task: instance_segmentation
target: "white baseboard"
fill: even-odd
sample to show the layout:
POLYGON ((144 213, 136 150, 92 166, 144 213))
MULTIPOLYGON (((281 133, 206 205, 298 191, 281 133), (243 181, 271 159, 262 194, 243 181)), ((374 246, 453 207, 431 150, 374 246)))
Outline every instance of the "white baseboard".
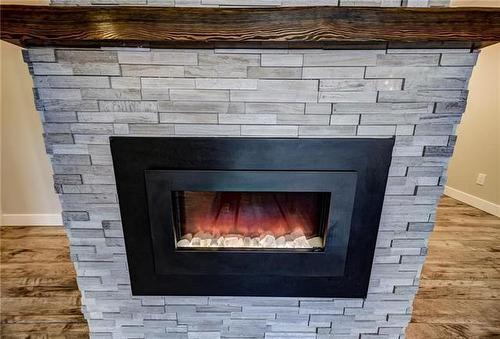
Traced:
POLYGON ((0 225, 5 226, 60 226, 63 224, 61 214, 58 213, 54 214, 5 214, 1 215, 0 225))
POLYGON ((448 186, 445 186, 444 194, 455 199, 477 208, 493 215, 500 217, 500 205, 485 200, 464 192, 448 186))

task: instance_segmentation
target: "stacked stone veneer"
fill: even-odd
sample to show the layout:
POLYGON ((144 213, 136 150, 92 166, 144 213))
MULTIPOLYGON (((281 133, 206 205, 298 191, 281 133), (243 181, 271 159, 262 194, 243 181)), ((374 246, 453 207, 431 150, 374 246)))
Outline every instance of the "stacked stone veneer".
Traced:
MULTIPOLYGON (((83 303, 83 310, 94 338, 291 338, 399 338, 411 317, 412 300, 418 287, 420 271, 427 251, 427 238, 432 230, 436 203, 443 190, 446 166, 455 142, 455 128, 465 107, 467 81, 478 54, 468 49, 390 49, 379 50, 286 50, 227 49, 193 50, 105 49, 30 49, 25 55, 34 78, 36 102, 44 123, 46 146, 53 165, 55 186, 60 198, 83 303), (396 137, 368 295, 366 299, 193 297, 139 297, 131 295, 123 237, 108 138, 113 135, 157 136, 306 137, 396 137)), ((70 0, 53 0, 52 4, 139 4, 173 6, 269 6, 296 5, 446 6, 449 0, 70 0)))

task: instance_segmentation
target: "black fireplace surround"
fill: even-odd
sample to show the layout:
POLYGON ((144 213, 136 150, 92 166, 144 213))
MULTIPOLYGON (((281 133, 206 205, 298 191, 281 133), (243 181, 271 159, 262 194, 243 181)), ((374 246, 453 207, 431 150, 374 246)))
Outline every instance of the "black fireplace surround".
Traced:
POLYGON ((241 296, 350 297, 365 297, 367 292, 394 138, 291 139, 281 138, 211 138, 111 137, 110 141, 120 206, 132 291, 134 295, 216 295, 241 296), (328 195, 327 217, 324 227, 324 248, 320 250, 284 249, 263 249, 177 248, 176 243, 176 213, 173 199, 174 193, 179 191, 256 192, 315 192, 328 195))

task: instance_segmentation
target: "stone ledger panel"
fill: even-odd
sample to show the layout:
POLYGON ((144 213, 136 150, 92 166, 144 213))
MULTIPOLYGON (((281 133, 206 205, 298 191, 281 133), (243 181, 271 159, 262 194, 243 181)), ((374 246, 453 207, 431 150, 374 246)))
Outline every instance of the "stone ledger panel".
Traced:
POLYGON ((433 227, 435 207, 446 179, 445 171, 455 143, 455 129, 465 108, 467 82, 478 53, 465 49, 394 49, 367 51, 337 50, 275 50, 241 49, 192 50, 104 49, 92 50, 52 49, 30 49, 25 55, 34 79, 36 103, 44 123, 46 147, 53 166, 55 187, 60 196, 86 317, 94 338, 232 338, 237 337, 270 338, 294 337, 299 338, 400 338, 410 318, 412 301, 418 286, 421 267, 427 251, 427 239, 433 227), (396 137, 367 299, 195 297, 139 297, 131 295, 123 237, 108 138, 113 135, 146 136, 321 137, 396 137))

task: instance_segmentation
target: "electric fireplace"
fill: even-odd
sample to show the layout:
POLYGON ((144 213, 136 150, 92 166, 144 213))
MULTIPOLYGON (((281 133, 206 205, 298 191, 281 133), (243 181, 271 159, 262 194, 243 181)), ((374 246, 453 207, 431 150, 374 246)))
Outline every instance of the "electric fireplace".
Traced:
POLYGON ((240 295, 362 297, 366 295, 394 139, 289 139, 225 138, 165 138, 111 137, 111 145, 133 293, 137 295, 240 295))

